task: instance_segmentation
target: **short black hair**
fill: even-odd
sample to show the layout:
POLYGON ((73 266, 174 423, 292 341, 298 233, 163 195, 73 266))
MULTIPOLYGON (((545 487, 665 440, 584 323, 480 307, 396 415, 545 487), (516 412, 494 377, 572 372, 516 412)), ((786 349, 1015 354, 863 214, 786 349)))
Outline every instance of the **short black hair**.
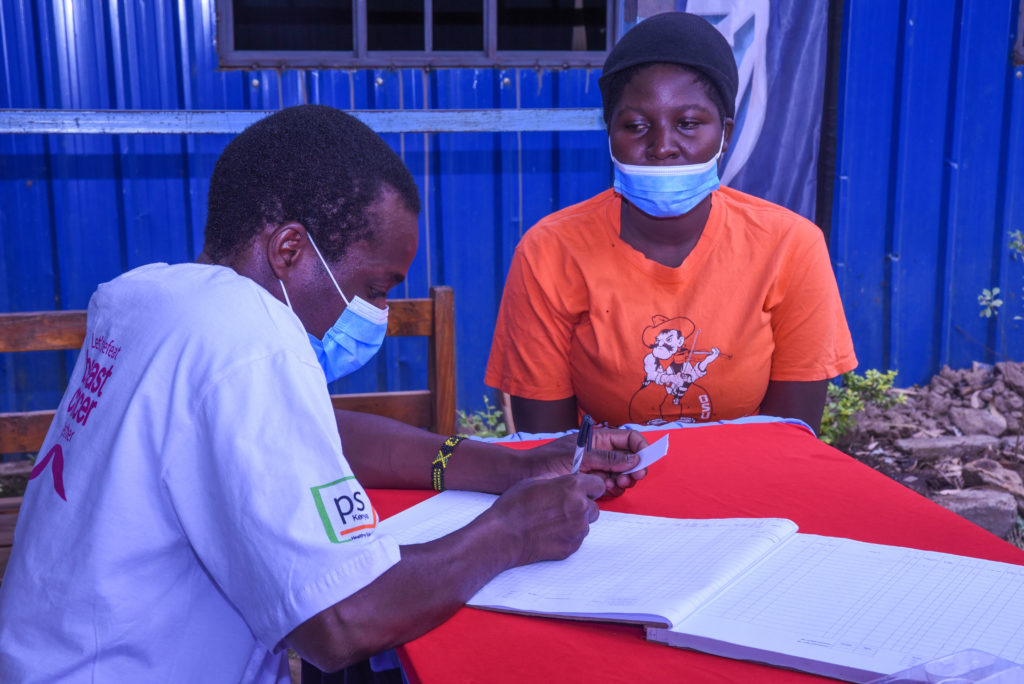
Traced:
POLYGON ((420 208, 419 194, 413 178, 399 156, 372 129, 345 112, 323 105, 301 105, 281 110, 249 126, 228 144, 216 163, 210 182, 204 253, 217 263, 249 244, 267 226, 296 220, 306 228, 327 260, 335 263, 353 243, 376 238, 367 211, 388 187, 394 190, 408 210, 418 215, 420 208))
POLYGON ((645 69, 657 65, 668 64, 693 75, 695 79, 702 87, 705 93, 717 110, 722 121, 727 118, 727 110, 721 94, 712 79, 706 74, 698 69, 684 65, 656 62, 648 62, 635 65, 609 75, 601 88, 604 122, 608 126, 613 111, 621 99, 624 89, 636 74, 645 69))

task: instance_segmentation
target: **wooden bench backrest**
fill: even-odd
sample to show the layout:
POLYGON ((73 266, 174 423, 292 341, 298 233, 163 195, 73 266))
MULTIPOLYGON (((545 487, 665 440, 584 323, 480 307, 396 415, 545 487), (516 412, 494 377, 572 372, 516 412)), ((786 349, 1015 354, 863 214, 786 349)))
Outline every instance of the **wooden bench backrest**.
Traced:
MULTIPOLYGON (((335 408, 378 414, 443 434, 453 434, 455 426, 454 302, 452 288, 445 286, 431 288, 431 298, 389 300, 388 336, 423 336, 428 338, 428 389, 420 390, 331 395, 335 408)), ((14 352, 80 349, 85 333, 86 314, 83 310, 0 314, 0 353, 14 352)), ((38 452, 54 415, 54 410, 0 413, 0 453, 38 452)))

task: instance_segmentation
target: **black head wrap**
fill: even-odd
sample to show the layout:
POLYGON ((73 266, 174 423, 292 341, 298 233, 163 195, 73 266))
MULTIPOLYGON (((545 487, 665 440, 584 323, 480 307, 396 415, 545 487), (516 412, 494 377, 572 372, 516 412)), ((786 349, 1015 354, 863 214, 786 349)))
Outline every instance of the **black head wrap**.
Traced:
POLYGON ((646 63, 662 63, 677 64, 702 72, 713 82, 722 97, 727 117, 735 117, 735 103, 738 86, 738 72, 733 52, 723 35, 706 20, 697 15, 681 12, 669 12, 652 16, 640 22, 625 34, 610 52, 604 64, 599 86, 604 90, 610 76, 634 66, 646 63))

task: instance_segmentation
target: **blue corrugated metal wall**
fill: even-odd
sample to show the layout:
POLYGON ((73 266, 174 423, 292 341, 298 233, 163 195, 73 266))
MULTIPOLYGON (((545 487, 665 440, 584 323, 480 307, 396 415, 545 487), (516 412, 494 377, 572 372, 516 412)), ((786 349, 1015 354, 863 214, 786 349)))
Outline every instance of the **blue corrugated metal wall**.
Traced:
POLYGON ((1024 360, 1024 321, 1013 318, 1024 315, 1024 263, 1010 259, 1009 231, 1024 230, 1024 67, 1012 63, 1011 53, 1019 8, 1017 0, 847 0, 844 21, 839 109, 838 150, 831 243, 837 276, 862 368, 897 368, 901 384, 924 382, 944 364, 963 368, 975 361, 1024 360), (992 285, 1000 288, 1005 304, 993 319, 981 318, 977 296, 992 285))
MULTIPOLYGON (((0 44, 5 58, 0 107, 84 109, 272 109, 311 101, 349 109, 388 109, 598 106, 597 73, 578 69, 554 72, 516 69, 357 71, 217 71, 213 1, 71 3, 4 0, 0 14, 0 44)), ((4 135, 0 137, 0 234, 4 247, 0 267, 0 310, 83 308, 96 285, 147 261, 191 261, 201 248, 208 179, 215 160, 230 136, 4 135)), ((459 406, 474 408, 484 404, 482 378, 501 289, 514 246, 525 229, 548 212, 598 192, 609 184, 610 168, 601 133, 454 133, 450 134, 389 134, 382 136, 404 157, 424 197, 419 250, 405 285, 392 296, 426 296, 431 284, 449 284, 455 288, 459 406)), ((55 406, 65 370, 50 354, 27 360, 0 359, 0 403, 21 408, 55 406)), ((425 387, 425 341, 389 341, 377 363, 335 386, 342 391, 425 387)))
MULTIPOLYGON (((1006 353, 1024 359, 1024 333, 1012 314, 1024 315, 1022 265, 1009 259, 1007 231, 1024 228, 1024 79, 1007 58, 1019 0, 846 0, 841 70, 839 144, 831 239, 837 275, 863 367, 897 367, 904 383, 922 381, 944 363, 960 366, 1006 353), (1001 287, 1008 304, 994 321, 979 318, 976 295, 993 284, 1001 287)), ((598 106, 597 73, 584 70, 217 71, 213 0, 162 2, 5 0, 0 5, 0 48, 3 58, 0 107, 84 109, 269 109, 315 101, 347 109, 387 109, 598 106)), ((96 285, 144 262, 192 260, 201 246, 208 176, 229 136, 0 135, 0 310, 83 308, 96 285)), ((602 133, 501 133, 385 134, 412 170, 424 197, 419 252, 400 296, 424 296, 432 283, 456 288, 459 407, 479 408, 485 391, 482 376, 505 272, 520 234, 544 214, 605 189, 611 174, 602 133)), ((22 362, 0 358, 0 407, 30 408, 56 405, 65 368, 41 355, 22 362)), ((378 362, 338 387, 352 391, 425 385, 423 343, 389 344, 378 362)))

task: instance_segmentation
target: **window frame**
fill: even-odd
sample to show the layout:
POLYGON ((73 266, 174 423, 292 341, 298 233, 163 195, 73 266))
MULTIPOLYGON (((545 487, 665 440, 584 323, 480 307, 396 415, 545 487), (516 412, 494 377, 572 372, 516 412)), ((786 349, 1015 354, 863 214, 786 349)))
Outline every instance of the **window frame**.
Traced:
POLYGON ((367 0, 355 0, 353 4, 353 51, 236 50, 234 44, 234 20, 232 0, 215 0, 217 49, 219 67, 223 69, 322 68, 356 69, 522 67, 549 68, 600 68, 617 38, 622 17, 615 0, 606 0, 606 49, 581 51, 502 51, 497 49, 497 0, 483 0, 484 46, 482 51, 433 51, 433 0, 424 0, 424 51, 367 51, 367 0))

